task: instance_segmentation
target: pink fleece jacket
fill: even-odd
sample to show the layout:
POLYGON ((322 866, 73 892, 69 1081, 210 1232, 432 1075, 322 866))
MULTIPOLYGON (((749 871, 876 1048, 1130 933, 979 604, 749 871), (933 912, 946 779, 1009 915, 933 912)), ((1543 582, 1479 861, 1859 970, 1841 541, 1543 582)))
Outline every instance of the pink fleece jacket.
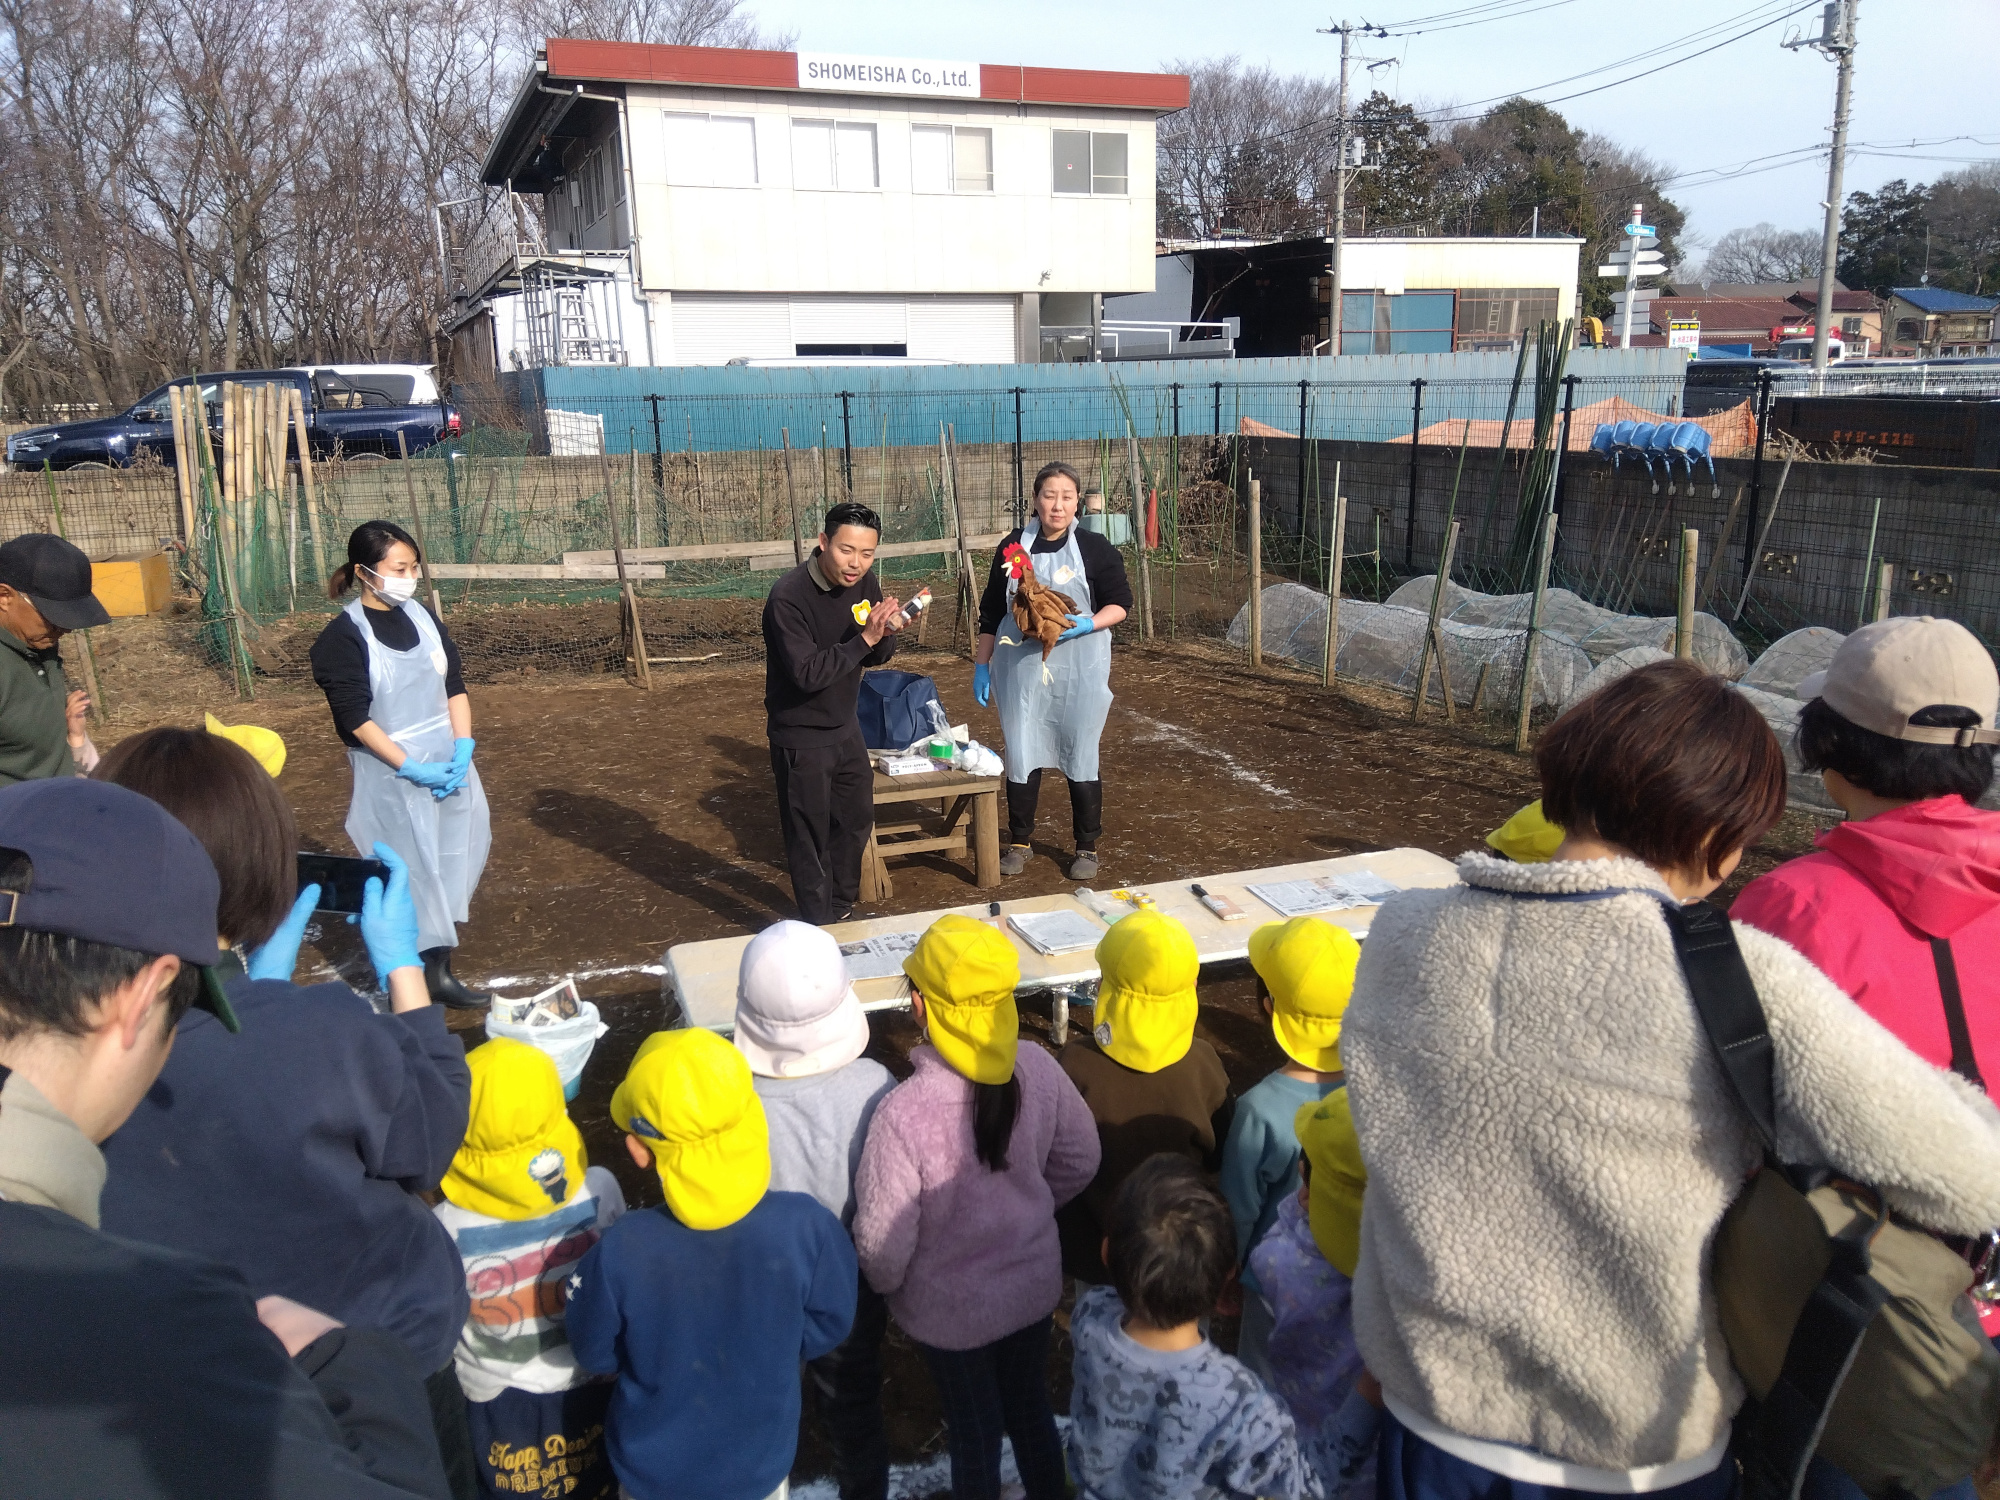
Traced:
POLYGON ((1005 1172, 994 1173, 976 1158, 972 1133, 973 1085, 926 1045, 910 1054, 916 1072, 883 1098, 871 1123, 855 1183, 857 1204, 852 1230, 862 1270, 910 1338, 937 1348, 961 1350, 983 1346, 1049 1315, 1059 1303, 1063 1282, 1054 1210, 1080 1192, 1095 1176, 1101 1152, 1095 1122, 1081 1097, 1054 1059, 1034 1043, 1023 1043, 1014 1068, 1022 1093, 1005 1172))

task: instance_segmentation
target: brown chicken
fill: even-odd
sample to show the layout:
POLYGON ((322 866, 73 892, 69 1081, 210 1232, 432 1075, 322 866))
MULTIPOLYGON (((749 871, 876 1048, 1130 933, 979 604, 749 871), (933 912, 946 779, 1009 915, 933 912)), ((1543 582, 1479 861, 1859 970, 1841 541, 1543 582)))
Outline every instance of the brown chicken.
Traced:
POLYGON ((1036 575, 1029 554, 1015 543, 1003 555, 1010 573, 1019 583, 1013 602, 1013 612, 1024 639, 1035 638, 1042 642, 1042 658, 1045 663, 1057 639, 1069 626, 1069 618, 1078 608, 1070 597, 1041 583, 1036 575))

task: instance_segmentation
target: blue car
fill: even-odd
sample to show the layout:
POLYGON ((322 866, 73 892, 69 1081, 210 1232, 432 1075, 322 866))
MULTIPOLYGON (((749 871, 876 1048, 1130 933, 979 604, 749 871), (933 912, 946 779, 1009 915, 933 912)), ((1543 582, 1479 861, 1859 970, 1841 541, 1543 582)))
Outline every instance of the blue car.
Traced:
POLYGON ((226 382, 249 386, 288 384, 301 392, 313 458, 393 457, 399 453, 398 434, 412 454, 460 431, 460 414, 447 404, 398 405, 382 393, 332 372, 291 369, 234 372, 186 377, 158 387, 118 415, 28 429, 9 436, 5 452, 10 468, 128 467, 148 451, 169 466, 175 461, 175 447, 168 391, 197 382, 201 390, 212 442, 220 443, 220 386, 226 382))

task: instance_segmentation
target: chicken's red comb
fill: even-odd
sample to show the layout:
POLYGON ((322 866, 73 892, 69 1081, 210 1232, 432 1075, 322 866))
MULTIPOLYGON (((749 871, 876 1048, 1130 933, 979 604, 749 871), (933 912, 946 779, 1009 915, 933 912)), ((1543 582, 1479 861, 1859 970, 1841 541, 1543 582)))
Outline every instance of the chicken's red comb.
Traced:
POLYGON ((1018 543, 1012 543, 1005 548, 1002 555, 1014 577, 1018 580, 1025 576, 1025 570, 1032 567, 1032 558, 1018 543))

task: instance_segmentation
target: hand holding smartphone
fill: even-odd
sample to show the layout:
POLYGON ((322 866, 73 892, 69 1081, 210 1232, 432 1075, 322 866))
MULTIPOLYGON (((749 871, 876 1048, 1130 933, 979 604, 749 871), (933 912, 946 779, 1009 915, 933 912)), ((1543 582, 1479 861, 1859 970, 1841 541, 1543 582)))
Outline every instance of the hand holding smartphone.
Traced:
POLYGON ((321 892, 315 910, 348 915, 361 913, 366 882, 371 878, 379 879, 386 890, 390 876, 388 866, 379 859, 300 852, 297 857, 298 886, 302 891, 308 884, 317 884, 321 892))

